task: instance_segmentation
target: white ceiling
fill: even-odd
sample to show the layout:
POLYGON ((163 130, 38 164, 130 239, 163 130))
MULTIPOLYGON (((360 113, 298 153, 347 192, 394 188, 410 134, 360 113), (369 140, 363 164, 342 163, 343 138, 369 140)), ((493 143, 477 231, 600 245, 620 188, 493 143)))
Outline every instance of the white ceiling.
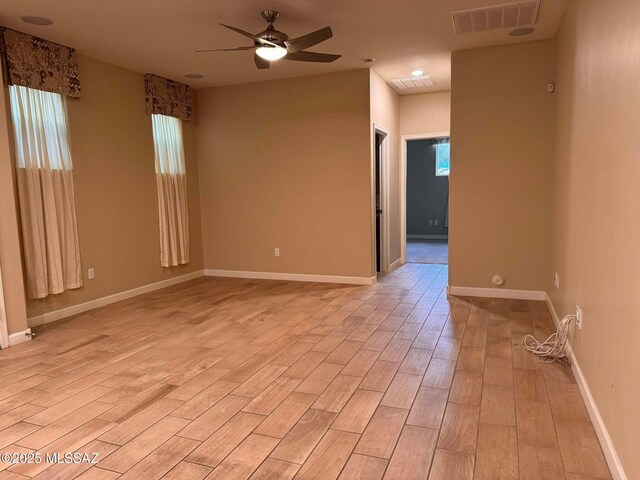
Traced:
POLYGON ((364 67, 363 58, 376 58, 372 68, 387 81, 408 76, 414 69, 421 69, 434 80, 434 86, 399 93, 446 90, 450 88, 450 56, 454 50, 551 38, 555 36, 568 0, 543 0, 534 34, 523 37, 510 37, 506 29, 455 35, 450 12, 505 3, 511 0, 157 0, 1 0, 0 24, 76 48, 79 53, 144 73, 150 72, 189 84, 195 88, 242 83, 352 69, 364 67), (252 41, 216 24, 225 23, 256 33, 267 26, 259 14, 266 8, 282 12, 275 26, 293 38, 328 25, 333 29, 334 37, 310 50, 343 54, 342 58, 331 64, 319 64, 285 61, 275 62, 269 70, 257 70, 249 51, 194 53, 198 49, 249 46, 252 41), (22 15, 46 16, 55 22, 49 26, 35 26, 20 21, 22 15), (206 78, 194 81, 183 76, 188 73, 202 73, 206 78))

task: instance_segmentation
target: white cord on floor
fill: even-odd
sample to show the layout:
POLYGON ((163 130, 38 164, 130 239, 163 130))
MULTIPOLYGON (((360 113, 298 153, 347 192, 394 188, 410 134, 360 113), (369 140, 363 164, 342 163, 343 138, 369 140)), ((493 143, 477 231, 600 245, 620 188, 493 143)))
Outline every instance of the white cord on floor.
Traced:
POLYGON ((557 360, 570 364, 565 352, 565 349, 569 334, 569 326, 572 320, 576 319, 575 315, 567 315, 560 321, 557 332, 554 333, 543 342, 538 341, 533 335, 527 334, 523 339, 521 343, 522 347, 538 356, 541 362, 550 363, 557 360))

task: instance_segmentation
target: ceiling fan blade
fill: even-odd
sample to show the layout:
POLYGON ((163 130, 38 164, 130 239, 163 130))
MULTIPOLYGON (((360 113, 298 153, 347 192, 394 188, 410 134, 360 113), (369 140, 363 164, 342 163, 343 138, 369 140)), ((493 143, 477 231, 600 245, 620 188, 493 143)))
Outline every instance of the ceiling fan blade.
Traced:
POLYGON ((240 51, 251 50, 255 48, 255 46, 251 46, 249 47, 241 47, 233 48, 213 49, 201 50, 197 50, 196 53, 210 52, 221 51, 240 51))
POLYGON ((286 60, 300 61, 309 62, 316 62, 329 63, 339 59, 342 55, 333 54, 329 54, 313 52, 305 51, 298 52, 290 53, 283 57, 286 60))
POLYGON ((288 48, 288 51, 293 53, 298 52, 315 45, 332 37, 332 29, 328 26, 321 29, 296 38, 290 39, 285 42, 288 48))
POLYGON ((235 27, 228 25, 220 23, 220 25, 224 27, 234 31, 248 37, 252 39, 256 42, 266 45, 277 47, 278 45, 267 40, 261 38, 251 33, 235 27))
POLYGON ((270 62, 264 59, 258 55, 254 53, 254 61, 258 69, 269 69, 270 67, 270 62))

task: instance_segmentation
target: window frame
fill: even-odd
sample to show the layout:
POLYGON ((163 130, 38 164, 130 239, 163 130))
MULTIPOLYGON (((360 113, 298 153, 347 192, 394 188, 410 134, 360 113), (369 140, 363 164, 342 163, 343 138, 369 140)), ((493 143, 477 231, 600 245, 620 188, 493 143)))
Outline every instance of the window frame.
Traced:
POLYGON ((435 164, 435 176, 439 177, 448 176, 450 175, 450 142, 444 142, 440 143, 435 144, 436 149, 435 164), (446 168, 439 163, 443 160, 439 156, 439 147, 443 146, 447 144, 447 151, 448 153, 446 161, 447 163, 446 168))

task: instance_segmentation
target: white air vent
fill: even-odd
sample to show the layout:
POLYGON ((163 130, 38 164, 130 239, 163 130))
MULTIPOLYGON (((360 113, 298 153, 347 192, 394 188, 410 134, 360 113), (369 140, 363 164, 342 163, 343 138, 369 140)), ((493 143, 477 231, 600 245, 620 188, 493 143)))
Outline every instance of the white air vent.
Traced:
POLYGON ((494 29, 510 28, 535 25, 540 5, 540 0, 532 0, 493 6, 483 8, 452 12, 452 18, 456 34, 494 29))
POLYGON ((419 77, 410 77, 392 80, 393 83, 397 88, 402 90, 407 89, 423 87, 426 87, 434 85, 433 81, 431 80, 430 76, 421 76, 419 77))

